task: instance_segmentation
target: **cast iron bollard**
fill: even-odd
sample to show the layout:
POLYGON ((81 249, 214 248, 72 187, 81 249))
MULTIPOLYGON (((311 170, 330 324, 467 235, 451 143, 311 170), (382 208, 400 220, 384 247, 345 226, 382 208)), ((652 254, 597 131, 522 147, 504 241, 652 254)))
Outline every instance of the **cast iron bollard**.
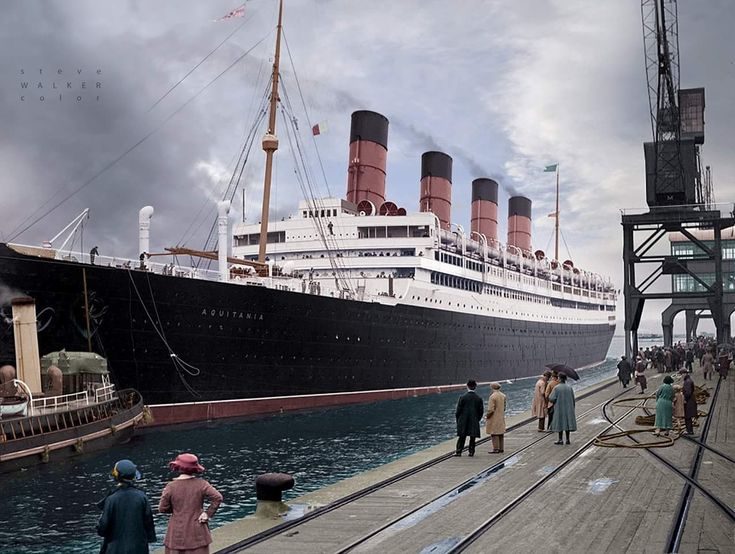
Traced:
POLYGON ((265 517, 277 517, 288 511, 288 506, 282 502, 282 492, 293 488, 295 482, 293 476, 283 473, 267 473, 256 478, 256 495, 257 501, 256 512, 256 516, 265 517))

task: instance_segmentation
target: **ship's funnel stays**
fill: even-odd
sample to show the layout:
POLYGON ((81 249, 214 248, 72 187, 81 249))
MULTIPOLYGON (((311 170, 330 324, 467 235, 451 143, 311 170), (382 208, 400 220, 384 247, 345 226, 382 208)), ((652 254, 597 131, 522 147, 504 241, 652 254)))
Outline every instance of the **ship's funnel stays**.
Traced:
POLYGON ((497 222, 498 200, 498 183, 492 179, 484 178, 474 179, 472 184, 471 227, 472 234, 476 233, 483 234, 490 243, 497 241, 497 222))
POLYGON ((376 206, 380 206, 385 200, 385 188, 388 130, 388 119, 380 114, 370 111, 357 111, 352 113, 350 139, 347 192, 346 199, 354 204, 358 204, 366 199, 376 206))
POLYGON ((509 199, 508 210, 508 237, 507 241, 508 245, 515 246, 525 251, 531 251, 531 232, 532 204, 530 199, 522 196, 514 196, 509 199))
POLYGON ((443 152, 431 151, 423 154, 421 161, 421 181, 420 212, 433 212, 438 218, 443 229, 450 230, 452 169, 452 158, 443 152))

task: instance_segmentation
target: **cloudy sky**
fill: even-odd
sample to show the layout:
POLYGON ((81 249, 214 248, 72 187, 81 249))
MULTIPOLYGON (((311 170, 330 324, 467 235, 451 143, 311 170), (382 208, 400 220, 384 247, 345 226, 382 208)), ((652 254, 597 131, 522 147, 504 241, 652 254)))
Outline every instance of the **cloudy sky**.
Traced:
MULTIPOLYGON (((469 228, 470 182, 487 175, 500 181, 502 222, 509 190, 534 199, 534 246, 552 251, 554 176, 541 171, 546 164, 561 163, 563 232, 574 264, 609 276, 622 287, 620 208, 645 208, 642 142, 651 136, 644 68, 640 5, 637 0, 520 0, 516 1, 466 0, 287 0, 284 27, 289 50, 284 53, 283 80, 303 132, 316 122, 328 122, 328 132, 315 139, 327 178, 317 180, 321 194, 345 195, 350 112, 361 108, 380 112, 390 119, 387 195, 409 211, 417 209, 421 152, 439 149, 454 157, 452 219, 469 228), (300 86, 309 115, 301 109, 300 86)), ((238 0, 4 0, 0 9, 0 239, 35 245, 51 237, 84 208, 91 208, 84 234, 84 250, 96 243, 102 254, 136 257, 138 209, 153 204, 152 246, 159 249, 176 243, 201 247, 243 141, 251 126, 270 69, 277 10, 277 0, 247 1, 244 18, 214 21, 239 6, 238 0), (237 28, 234 36, 161 101, 156 101, 237 28)), ((733 151, 735 68, 735 4, 730 0, 679 0, 681 87, 705 86, 707 93, 705 163, 712 166, 717 201, 733 201, 735 166, 733 151)), ((271 201, 274 218, 291 213, 302 194, 293 176, 292 159, 283 134, 271 201)), ((255 148, 244 174, 248 220, 258 221, 262 175, 262 153, 255 148)), ((644 327, 654 330, 659 317, 653 307, 644 313, 644 327)), ((310 134, 303 134, 314 169, 319 168, 310 134)), ((232 220, 242 218, 239 195, 232 220)))

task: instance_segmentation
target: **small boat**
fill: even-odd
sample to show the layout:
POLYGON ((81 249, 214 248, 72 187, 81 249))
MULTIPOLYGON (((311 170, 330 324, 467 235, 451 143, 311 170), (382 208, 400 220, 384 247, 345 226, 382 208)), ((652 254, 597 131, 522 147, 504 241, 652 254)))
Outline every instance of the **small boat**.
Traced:
POLYGON ((28 403, 28 398, 17 396, 0 396, 0 419, 7 416, 26 415, 28 403))
POLYGON ((82 386, 82 390, 69 387, 73 392, 57 395, 33 396, 23 381, 12 379, 13 385, 25 392, 12 397, 0 397, 0 474, 49 462, 53 459, 67 458, 127 441, 132 437, 136 426, 146 418, 147 411, 140 393, 133 389, 116 390, 115 385, 110 383, 104 358, 88 353, 62 352, 50 357, 63 367, 47 366, 47 381, 52 383, 54 371, 59 387, 72 383, 82 386))

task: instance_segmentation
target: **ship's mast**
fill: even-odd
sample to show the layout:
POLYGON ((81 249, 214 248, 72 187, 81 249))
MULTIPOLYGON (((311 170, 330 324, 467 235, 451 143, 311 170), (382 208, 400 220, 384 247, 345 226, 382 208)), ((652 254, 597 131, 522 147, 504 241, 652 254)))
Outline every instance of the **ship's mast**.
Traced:
POLYGON ((278 140, 276 134, 276 114, 277 104, 279 100, 278 91, 279 76, 280 44, 282 29, 283 0, 280 0, 275 53, 274 60, 272 78, 268 129, 262 141, 262 146, 266 156, 261 223, 258 262, 265 263, 268 228, 269 206, 272 172, 272 166, 274 153, 278 148, 278 140))

